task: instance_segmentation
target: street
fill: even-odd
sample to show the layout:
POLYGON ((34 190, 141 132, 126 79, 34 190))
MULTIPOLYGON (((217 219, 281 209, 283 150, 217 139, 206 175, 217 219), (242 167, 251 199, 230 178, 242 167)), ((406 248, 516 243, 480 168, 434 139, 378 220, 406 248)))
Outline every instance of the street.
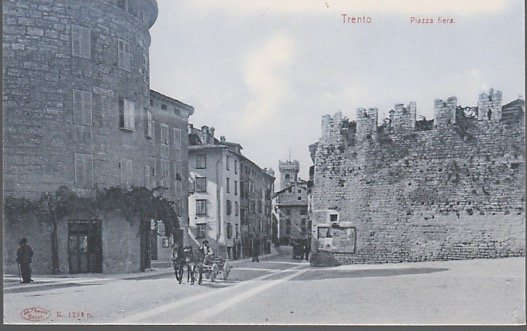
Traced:
POLYGON ((4 280, 4 323, 102 324, 521 324, 525 323, 525 260, 521 258, 366 265, 348 265, 330 268, 310 268, 307 261, 293 260, 288 249, 283 249, 282 254, 254 263, 246 261, 236 261, 227 281, 220 278, 213 283, 206 279, 202 285, 178 284, 168 269, 142 278, 124 278, 113 275, 83 275, 76 277, 60 278, 34 276, 35 282, 29 285, 4 280), (23 310, 32 307, 42 308, 50 313, 44 321, 32 322, 22 318, 23 310))

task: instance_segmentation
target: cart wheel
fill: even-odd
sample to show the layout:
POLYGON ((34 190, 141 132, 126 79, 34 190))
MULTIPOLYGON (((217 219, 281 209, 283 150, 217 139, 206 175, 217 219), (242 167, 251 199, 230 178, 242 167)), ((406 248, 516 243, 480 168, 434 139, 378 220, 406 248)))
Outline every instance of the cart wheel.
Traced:
POLYGON ((231 267, 229 266, 227 262, 224 264, 223 271, 223 279, 226 280, 227 280, 228 276, 230 272, 231 267))

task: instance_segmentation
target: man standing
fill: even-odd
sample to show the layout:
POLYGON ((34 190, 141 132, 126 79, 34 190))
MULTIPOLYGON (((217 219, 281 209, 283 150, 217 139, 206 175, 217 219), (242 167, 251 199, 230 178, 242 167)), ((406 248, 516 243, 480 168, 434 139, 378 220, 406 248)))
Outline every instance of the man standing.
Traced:
POLYGON ((31 265, 30 265, 32 261, 33 251, 31 247, 27 242, 27 238, 23 238, 19 243, 20 247, 17 250, 17 257, 16 262, 20 265, 20 269, 22 276, 22 283, 31 283, 31 265))
POLYGON ((257 238, 253 240, 252 255, 252 262, 258 262, 259 264, 259 256, 258 258, 260 246, 259 243, 259 239, 257 238))
POLYGON ((311 248, 311 246, 310 239, 305 239, 304 246, 304 252, 305 260, 308 261, 309 259, 309 255, 311 248))

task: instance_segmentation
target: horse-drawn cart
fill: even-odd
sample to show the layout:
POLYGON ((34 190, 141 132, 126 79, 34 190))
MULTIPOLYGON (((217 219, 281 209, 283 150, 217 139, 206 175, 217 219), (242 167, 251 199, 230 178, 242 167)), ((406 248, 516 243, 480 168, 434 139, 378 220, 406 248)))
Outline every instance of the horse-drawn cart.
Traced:
POLYGON ((232 267, 228 262, 228 260, 220 257, 212 256, 208 259, 206 259, 202 265, 202 272, 204 273, 205 277, 210 279, 211 281, 215 281, 219 274, 221 274, 224 280, 227 280, 229 274, 232 267))

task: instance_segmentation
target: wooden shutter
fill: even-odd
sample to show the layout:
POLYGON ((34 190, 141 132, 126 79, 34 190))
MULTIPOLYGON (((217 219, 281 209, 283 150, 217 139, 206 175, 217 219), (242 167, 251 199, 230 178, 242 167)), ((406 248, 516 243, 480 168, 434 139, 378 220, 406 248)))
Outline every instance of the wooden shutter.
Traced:
POLYGON ((76 124, 83 124, 82 121, 82 91, 74 89, 73 92, 73 123, 76 124))
POLYGON ((81 57, 90 59, 91 57, 91 32, 89 28, 80 27, 80 55, 81 57))
POLYGON ((84 125, 91 126, 92 124, 92 93, 88 91, 83 91, 82 94, 82 105, 83 103, 82 112, 82 121, 84 125))
POLYGON ((71 39, 72 55, 75 56, 80 56, 80 47, 81 49, 80 40, 80 34, 79 27, 75 25, 71 25, 71 39))

